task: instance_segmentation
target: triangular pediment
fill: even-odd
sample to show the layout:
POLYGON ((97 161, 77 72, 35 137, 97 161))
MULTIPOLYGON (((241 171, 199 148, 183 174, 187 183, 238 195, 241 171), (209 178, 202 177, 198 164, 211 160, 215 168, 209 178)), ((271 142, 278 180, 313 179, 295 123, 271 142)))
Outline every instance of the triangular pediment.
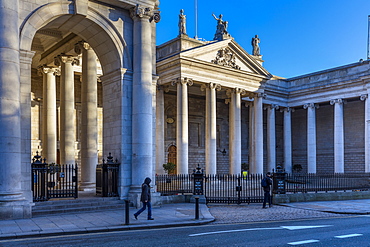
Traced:
POLYGON ((257 57, 253 56, 249 54, 240 46, 232 39, 211 42, 202 46, 201 46, 180 52, 180 57, 185 58, 189 58, 200 61, 205 62, 222 67, 238 70, 255 74, 262 76, 271 77, 271 75, 262 65, 262 61, 257 57))

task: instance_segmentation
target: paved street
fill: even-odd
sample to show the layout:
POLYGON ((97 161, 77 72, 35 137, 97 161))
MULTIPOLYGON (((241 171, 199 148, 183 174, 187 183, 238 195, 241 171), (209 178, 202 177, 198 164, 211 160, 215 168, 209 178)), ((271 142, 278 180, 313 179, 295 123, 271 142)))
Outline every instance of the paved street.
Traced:
POLYGON ((118 246, 149 246, 153 247, 160 246, 211 246, 255 246, 259 247, 268 246, 368 246, 370 238, 370 229, 368 226, 370 219, 367 215, 352 216, 344 215, 346 216, 328 218, 293 220, 262 222, 255 222, 231 224, 210 224, 198 226, 193 226, 169 228, 163 228, 122 231, 88 233, 84 234, 72 234, 23 239, 14 239, 0 240, 0 246, 48 246, 52 243, 53 246, 87 246, 100 247, 105 246, 109 247, 118 246))

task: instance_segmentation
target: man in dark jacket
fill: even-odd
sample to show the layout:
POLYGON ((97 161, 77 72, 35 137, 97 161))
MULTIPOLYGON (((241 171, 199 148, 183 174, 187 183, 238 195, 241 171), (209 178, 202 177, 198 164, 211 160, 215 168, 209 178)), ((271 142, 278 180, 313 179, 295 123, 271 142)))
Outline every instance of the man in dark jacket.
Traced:
POLYGON ((269 207, 272 207, 272 205, 270 191, 270 187, 272 184, 271 173, 269 172, 267 172, 265 177, 263 178, 265 181, 265 186, 263 186, 264 194, 263 208, 266 208, 266 204, 268 201, 269 207))
POLYGON ((148 207, 148 220, 154 220, 154 218, 152 218, 151 201, 150 185, 151 179, 148 177, 146 177, 143 184, 142 185, 141 202, 143 203, 143 207, 137 211, 134 215, 134 216, 137 221, 137 217, 148 207))

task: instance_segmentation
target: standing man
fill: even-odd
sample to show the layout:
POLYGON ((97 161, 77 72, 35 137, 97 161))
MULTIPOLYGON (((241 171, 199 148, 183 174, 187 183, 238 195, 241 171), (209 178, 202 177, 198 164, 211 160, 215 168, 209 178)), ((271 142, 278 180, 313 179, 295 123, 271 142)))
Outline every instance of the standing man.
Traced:
POLYGON ((263 187, 264 192, 264 196, 263 207, 261 208, 266 208, 266 204, 268 201, 269 207, 272 207, 272 204, 270 192, 272 183, 271 173, 269 172, 267 172, 265 177, 263 178, 261 182, 261 186, 263 187))
POLYGON ((150 187, 151 179, 148 177, 146 177, 143 184, 142 185, 141 202, 143 203, 143 207, 137 211, 134 215, 134 216, 137 221, 137 217, 148 207, 148 220, 154 220, 154 218, 152 218, 151 199, 150 187))

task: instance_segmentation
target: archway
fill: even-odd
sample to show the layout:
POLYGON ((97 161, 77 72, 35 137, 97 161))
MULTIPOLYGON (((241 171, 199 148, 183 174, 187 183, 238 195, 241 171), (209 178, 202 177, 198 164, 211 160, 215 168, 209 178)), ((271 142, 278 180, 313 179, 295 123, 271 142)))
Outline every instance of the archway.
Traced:
MULTIPOLYGON (((70 2, 46 4, 35 11, 21 24, 20 39, 21 58, 21 90, 26 96, 22 100, 22 109, 30 109, 22 111, 22 118, 26 120, 21 130, 27 135, 22 135, 22 140, 27 148, 24 152, 32 155, 41 143, 41 131, 34 129, 32 114, 40 116, 42 109, 32 109, 29 95, 33 93, 33 99, 42 100, 42 77, 37 74, 37 69, 40 65, 47 66, 53 66, 55 57, 61 54, 74 55, 74 47, 77 42, 83 41, 89 44, 98 58, 101 66, 101 82, 97 82, 98 86, 98 106, 101 126, 104 119, 110 119, 105 126, 121 126, 121 115, 102 107, 109 101, 115 102, 114 108, 120 109, 123 101, 110 97, 103 97, 104 88, 118 88, 122 85, 123 76, 127 69, 131 70, 128 51, 121 31, 117 28, 124 22, 132 22, 127 10, 117 15, 122 19, 113 20, 108 12, 100 11, 89 7, 83 12, 78 12, 79 8, 73 8, 70 2), (31 136, 39 132, 39 136, 31 136), (30 141, 33 139, 38 141, 30 141)), ((79 94, 81 72, 75 71, 75 95, 79 94)), ((77 116, 76 125, 76 157, 78 160, 78 137, 79 133, 77 116)), ((102 136, 105 131, 101 129, 99 150, 105 156, 102 136)), ((118 150, 109 150, 120 160, 120 145, 111 144, 110 146, 116 146, 118 150)), ((81 110, 78 109, 79 100, 75 100, 76 117, 81 110)), ((22 163, 29 163, 29 156, 24 155, 22 163)), ((121 94, 115 94, 114 97, 121 97, 121 94)), ((38 127, 42 126, 42 117, 38 127)), ((103 139, 109 142, 110 138, 103 139)))

